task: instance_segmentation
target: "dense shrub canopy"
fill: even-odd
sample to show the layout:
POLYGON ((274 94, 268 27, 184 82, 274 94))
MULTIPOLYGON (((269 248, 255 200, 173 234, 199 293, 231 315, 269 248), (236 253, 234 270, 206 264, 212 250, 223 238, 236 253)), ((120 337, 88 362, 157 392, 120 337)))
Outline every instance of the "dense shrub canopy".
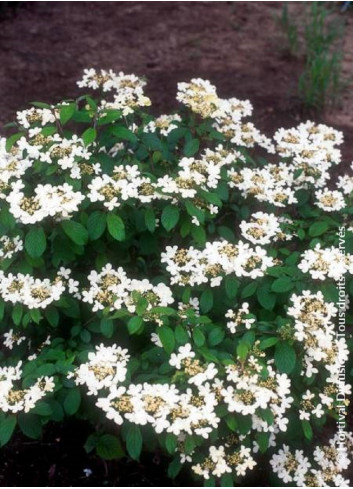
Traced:
POLYGON ((8 442, 17 425, 28 437, 39 438, 43 427, 49 420, 60 421, 67 415, 88 419, 95 429, 85 447, 106 459, 124 456, 124 452, 137 459, 142 449, 154 450, 159 446, 172 457, 169 473, 174 478, 185 463, 208 484, 234 485, 266 459, 272 469, 272 485, 343 485, 352 438, 347 432, 343 443, 336 433, 336 422, 344 420, 350 387, 344 373, 351 336, 342 323, 353 291, 352 223, 353 176, 338 175, 343 134, 324 125, 306 122, 293 129, 279 129, 270 140, 244 119, 252 115, 251 102, 219 98, 213 85, 199 78, 178 85, 179 113, 155 118, 144 111, 151 103, 144 93, 145 82, 133 75, 87 69, 78 86, 94 94, 52 105, 34 103, 31 109, 16 113, 18 130, 1 143, 0 174, 1 279, 0 290, 2 345, 0 375, 1 444, 8 442), (331 440, 321 431, 325 424, 331 440))

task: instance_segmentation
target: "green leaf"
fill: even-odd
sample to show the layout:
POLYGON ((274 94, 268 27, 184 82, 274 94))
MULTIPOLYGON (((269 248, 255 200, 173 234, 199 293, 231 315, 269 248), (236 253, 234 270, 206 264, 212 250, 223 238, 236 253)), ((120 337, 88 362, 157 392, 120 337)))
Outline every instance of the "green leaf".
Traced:
POLYGON ((293 289, 294 285, 293 280, 289 277, 282 277, 277 279, 272 283, 271 290, 274 292, 280 293, 284 293, 289 291, 293 289))
POLYGON ((68 220, 69 221, 65 221, 61 222, 61 225, 65 233, 72 241, 78 245, 83 245, 87 243, 88 239, 88 233, 86 229, 83 225, 79 223, 74 221, 68 220))
POLYGON ((198 195, 208 202, 217 206, 217 207, 221 207, 222 206, 222 202, 218 195, 216 193, 207 191, 201 189, 201 190, 198 191, 198 195))
POLYGON ((293 347, 288 344, 289 343, 283 342, 279 342, 276 344, 274 357, 275 361, 275 364, 280 372, 288 374, 292 372, 295 366, 296 362, 296 353, 293 347))
POLYGON ((249 350, 249 346, 247 342, 241 341, 240 341, 237 346, 237 355, 240 360, 245 360, 248 354, 249 350))
POLYGON ((25 240, 25 248, 29 256, 33 258, 39 258, 44 252, 46 248, 46 236, 43 229, 40 227, 32 227, 26 235, 25 240))
POLYGON ((92 241, 99 239, 103 234, 105 230, 106 226, 106 214, 100 211, 96 211, 89 215, 89 216, 87 220, 87 229, 89 237, 92 241))
POLYGON ((241 297, 244 298, 250 297, 250 296, 254 295, 258 286, 258 282, 254 281, 252 281, 242 289, 241 293, 241 297))
POLYGON ((174 349, 175 345, 175 338, 174 333, 172 329, 166 326, 162 326, 158 328, 158 334, 162 344, 164 348, 167 353, 171 353, 174 349))
POLYGON ((107 434, 103 434, 105 435, 100 436, 96 444, 96 449, 98 456, 105 460, 109 460, 118 459, 124 457, 125 453, 119 439, 113 435, 107 434))
POLYGON ((168 469, 168 477, 171 477, 169 478, 174 479, 179 473, 182 467, 182 465, 180 461, 180 456, 178 455, 177 457, 173 459, 173 461, 169 464, 168 469))
POLYGON ((40 438, 42 431, 42 427, 39 416, 31 413, 27 413, 21 412, 18 416, 18 424, 23 434, 30 438, 35 439, 40 438))
POLYGON ((163 227, 168 231, 169 231, 175 227, 178 222, 180 214, 178 207, 169 205, 163 209, 161 220, 163 227))
POLYGON ((205 290, 204 291, 200 298, 200 308, 203 313, 207 313, 208 312, 212 309, 213 305, 213 294, 212 290, 209 288, 205 290))
POLYGON ((323 234, 328 230, 329 226, 328 222, 326 221, 317 221, 312 224, 309 229, 309 236, 311 237, 315 237, 319 236, 323 234))
POLYGON ((70 390, 69 390, 64 401, 64 409, 67 415, 71 416, 77 412, 80 406, 81 402, 81 395, 79 389, 76 387, 70 390))
POLYGON ((113 321, 105 318, 101 320, 100 327, 101 332, 105 337, 110 338, 112 337, 114 330, 113 321))
POLYGON ((276 301, 276 295, 270 292, 269 290, 269 286, 260 286, 257 290, 257 298, 262 307, 263 307, 267 310, 271 310, 274 308, 276 301))
POLYGON ((140 330, 143 323, 143 321, 142 317, 137 316, 133 316, 128 322, 127 326, 130 334, 133 334, 139 331, 140 330))
POLYGON ((15 305, 12 310, 11 316, 12 320, 17 327, 21 322, 22 317, 23 313, 23 308, 22 304, 15 304, 15 305))
POLYGON ((127 451, 131 458, 136 459, 136 461, 139 457, 142 449, 142 445, 143 441, 142 436, 140 429, 137 425, 130 425, 127 431, 126 441, 126 445, 127 451))
POLYGON ((225 226, 219 226, 217 229, 218 235, 232 243, 233 242, 236 240, 234 233, 232 230, 225 226))
POLYGON ((227 276, 225 279, 225 288, 226 294, 229 299, 234 299, 237 295, 240 286, 240 282, 235 277, 231 276, 227 276))
POLYGON ((204 487, 216 487, 216 481, 215 477, 211 476, 209 476, 209 478, 204 480, 204 484, 203 482, 204 487))
POLYGON ((269 433, 267 432, 261 432, 256 434, 256 440, 259 446, 260 450, 261 453, 265 453, 267 450, 269 446, 269 433))
POLYGON ((41 313, 39 309, 31 309, 29 312, 29 314, 31 318, 34 323, 39 324, 42 317, 41 313))
POLYGON ((0 419, 0 445, 1 447, 5 445, 10 439, 15 429, 16 425, 16 416, 11 414, 6 416, 5 417, 4 419, 0 419))
POLYGON ((186 454, 190 454, 193 453, 196 446, 195 439, 193 436, 187 436, 184 442, 183 450, 184 450, 186 454))
POLYGON ((214 327, 210 332, 208 336, 208 342, 210 346, 215 346, 222 342, 225 336, 225 332, 222 328, 218 327, 214 327))
POLYGON ((8 137, 6 141, 5 149, 9 152, 15 143, 23 136, 25 136, 25 133, 23 132, 19 132, 8 137))
POLYGON ((234 482, 233 481, 233 476, 230 474, 224 474, 221 476, 220 483, 221 487, 233 487, 234 482))
POLYGON ((97 135, 97 131, 93 128, 88 128, 87 131, 86 129, 82 135, 82 139, 83 141, 85 146, 87 146, 91 144, 91 143, 95 141, 97 135))
POLYGON ((137 138, 133 132, 125 127, 122 126, 118 126, 120 127, 114 125, 109 128, 110 132, 117 138, 127 140, 133 143, 137 141, 137 138))
POLYGON ((259 409, 258 412, 258 416, 262 418, 265 422, 266 421, 269 426, 274 424, 274 415, 271 409, 269 408, 265 408, 267 409, 259 409))
POLYGON ((149 231, 152 233, 155 231, 156 225, 156 219, 155 214, 152 208, 149 207, 146 211, 145 214, 145 223, 148 230, 149 231))
POLYGON ((69 104, 64 106, 60 108, 60 120, 61 124, 65 124, 71 119, 75 112, 76 108, 76 104, 75 103, 71 103, 69 104))
POLYGON ((167 432, 165 443, 166 448, 169 454, 171 454, 171 455, 175 453, 178 443, 178 439, 177 438, 174 434, 168 433, 167 432))
POLYGON ((302 240, 305 238, 305 234, 306 234, 304 230, 301 227, 299 230, 298 228, 297 234, 299 239, 302 240))
POLYGON ((196 154, 199 149, 200 143, 198 139, 192 139, 188 141, 187 141, 184 148, 184 153, 186 157, 191 157, 196 154))
POLYGON ((276 337, 268 337, 270 338, 266 338, 260 342, 260 349, 263 350, 264 350, 273 346, 278 343, 279 339, 276 337))
POLYGON ((307 439, 310 440, 313 438, 313 431, 310 422, 307 420, 301 420, 301 423, 303 431, 304 434, 307 439))
POLYGON ((41 416, 50 416, 53 412, 52 408, 51 408, 50 404, 47 403, 43 401, 38 401, 35 406, 31 411, 33 414, 37 414, 41 416))
POLYGON ((250 415, 245 415, 247 416, 241 415, 236 415, 237 425, 238 423, 238 430, 241 435, 245 435, 251 430, 252 426, 252 419, 250 415))
POLYGON ((34 101, 30 102, 30 104, 34 106, 39 108, 43 108, 52 109, 52 106, 46 103, 34 101))
POLYGON ((203 247, 207 239, 207 236, 205 231, 203 227, 201 226, 197 226, 193 224, 191 226, 191 234, 196 243, 201 244, 203 247))
POLYGON ((200 223, 204 223, 205 219, 205 214, 203 210, 197 207, 190 201, 186 201, 185 204, 186 209, 188 214, 193 217, 195 216, 198 220, 200 223))
POLYGON ((205 337, 203 333, 199 327, 195 327, 192 334, 193 338, 194 341, 197 347, 200 347, 204 345, 205 341, 205 337))
POLYGON ((237 430, 238 424, 236 419, 233 414, 228 414, 225 418, 226 423, 228 427, 230 430, 235 432, 237 430))
POLYGON ((87 454, 91 452, 96 448, 100 435, 96 432, 93 433, 87 437, 87 439, 83 447, 87 454))
POLYGON ((122 112, 117 110, 104 110, 105 116, 99 118, 98 121, 98 126, 101 126, 116 121, 116 120, 121 118, 122 114, 122 112))
POLYGON ((59 313, 55 307, 49 307, 45 309, 45 316, 47 319, 50 325, 54 327, 57 327, 59 323, 60 317, 59 313))
POLYGON ((176 339, 179 344, 183 345, 189 341, 189 336, 187 332, 183 326, 181 325, 177 325, 175 329, 175 337, 176 339))
POLYGON ((118 241, 123 241, 125 238, 125 226, 123 220, 118 216, 114 214, 110 214, 107 216, 107 220, 108 230, 111 236, 118 241))

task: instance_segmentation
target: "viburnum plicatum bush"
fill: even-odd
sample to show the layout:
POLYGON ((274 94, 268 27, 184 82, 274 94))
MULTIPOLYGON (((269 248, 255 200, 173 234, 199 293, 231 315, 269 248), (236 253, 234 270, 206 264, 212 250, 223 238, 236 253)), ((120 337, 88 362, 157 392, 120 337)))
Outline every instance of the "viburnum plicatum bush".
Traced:
POLYGON ((174 478, 185 464, 205 485, 235 485, 267 461, 273 485, 338 486, 347 484, 345 472, 353 439, 349 433, 340 452, 337 447, 336 421, 341 417, 337 392, 350 396, 350 385, 340 380, 340 367, 349 361, 350 333, 336 337, 339 312, 337 280, 346 277, 347 321, 352 319, 348 312, 349 296, 353 294, 352 196, 353 177, 339 173, 341 133, 324 125, 306 122, 293 129, 279 129, 270 140, 244 119, 252 114, 251 102, 219 98, 213 85, 199 78, 178 85, 177 100, 182 104, 177 114, 154 117, 144 110, 151 102, 144 94, 144 81, 136 76, 90 69, 77 84, 90 94, 54 105, 34 103, 32 108, 17 113, 17 132, 1 142, 0 177, 1 273, 0 294, 2 340, 0 378, 1 444, 5 445, 17 428, 31 438, 40 438, 43 427, 50 421, 60 422, 68 415, 89 421, 93 429, 85 448, 107 459, 126 455, 138 458, 142 450, 162 450, 172 458, 168 474, 174 478), (346 240, 346 255, 341 252, 338 240, 346 240))

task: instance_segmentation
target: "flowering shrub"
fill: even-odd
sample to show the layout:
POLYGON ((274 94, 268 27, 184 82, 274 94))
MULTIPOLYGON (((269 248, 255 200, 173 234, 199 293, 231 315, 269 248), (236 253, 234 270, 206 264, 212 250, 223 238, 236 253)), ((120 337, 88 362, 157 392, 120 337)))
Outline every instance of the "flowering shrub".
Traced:
POLYGON ((211 83, 200 79, 178 85, 177 100, 183 104, 178 114, 154 117, 143 111, 151 103, 144 93, 145 82, 135 76, 87 69, 78 86, 99 96, 88 95, 52 106, 35 102, 32 108, 17 113, 18 132, 1 141, 0 176, 1 275, 0 296, 2 346, 0 376, 0 444, 8 443, 16 427, 29 437, 40 438, 43 426, 50 421, 60 422, 66 415, 87 419, 94 427, 85 448, 107 459, 126 455, 138 458, 142 449, 154 451, 159 447, 172 457, 168 475, 175 477, 185 463, 207 485, 234 485, 267 459, 273 484, 343 486, 353 440, 348 432, 342 441, 335 424, 344 418, 350 387, 342 375, 351 337, 340 321, 348 308, 346 294, 353 294, 352 198, 353 176, 341 175, 333 182, 331 178, 341 160, 342 133, 308 121, 293 129, 279 129, 270 140, 244 119, 252 114, 250 101, 220 99, 211 83), (337 292, 344 280, 343 304, 337 292))

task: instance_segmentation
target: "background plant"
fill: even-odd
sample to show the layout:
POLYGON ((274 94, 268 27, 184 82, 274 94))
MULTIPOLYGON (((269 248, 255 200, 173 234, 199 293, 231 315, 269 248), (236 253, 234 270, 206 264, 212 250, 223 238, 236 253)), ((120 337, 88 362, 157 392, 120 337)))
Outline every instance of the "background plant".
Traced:
POLYGON ((287 5, 284 5, 281 20, 281 24, 287 35, 290 52, 295 55, 303 53, 305 65, 303 71, 299 78, 298 87, 298 94, 304 106, 310 110, 320 110, 339 103, 343 91, 347 86, 348 81, 342 74, 344 22, 334 7, 328 6, 326 2, 310 2, 303 17, 304 26, 303 30, 295 20, 290 18, 287 5))
POLYGON ((271 140, 260 133, 252 123, 243 121, 253 112, 249 101, 219 99, 215 87, 201 78, 178 84, 177 100, 183 105, 178 113, 154 118, 144 110, 151 102, 144 92, 145 81, 135 76, 88 69, 78 85, 99 95, 86 95, 54 105, 39 103, 17 114, 18 130, 1 143, 1 304, 3 347, 1 354, 0 443, 6 444, 16 429, 37 440, 46 424, 72 416, 90 421, 93 430, 84 447, 106 459, 126 456, 138 459, 142 450, 162 450, 171 456, 169 475, 174 478, 185 464, 208 485, 236 485, 264 458, 273 466, 273 484, 319 485, 323 477, 331 486, 341 484, 351 440, 348 435, 344 458, 339 460, 334 437, 331 445, 321 434, 324 425, 331 429, 339 418, 336 395, 340 385, 348 396, 350 385, 337 383, 338 360, 347 361, 351 335, 337 343, 335 336, 337 280, 345 274, 348 295, 352 296, 352 176, 341 175, 334 190, 329 190, 331 169, 340 163, 341 132, 309 122, 289 130, 279 129, 271 140), (346 258, 338 250, 343 224, 346 228, 346 258))

